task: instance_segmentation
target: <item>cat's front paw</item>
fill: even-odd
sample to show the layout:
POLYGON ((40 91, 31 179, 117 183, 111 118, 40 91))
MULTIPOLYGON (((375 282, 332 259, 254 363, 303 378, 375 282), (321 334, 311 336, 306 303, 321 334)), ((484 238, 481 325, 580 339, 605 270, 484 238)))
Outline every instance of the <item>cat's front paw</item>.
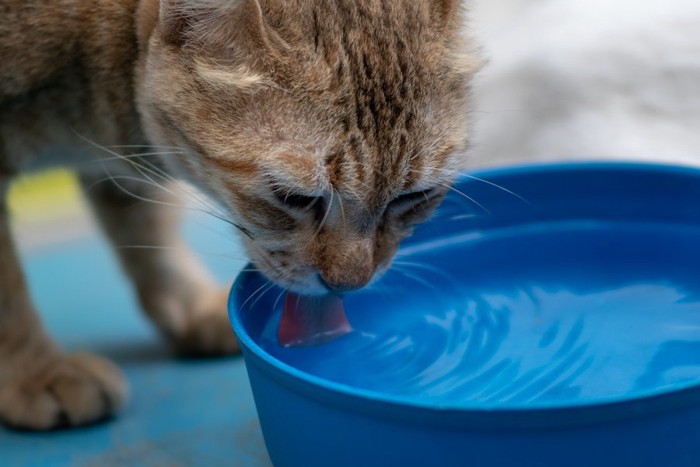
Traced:
POLYGON ((239 343, 230 327, 227 316, 218 314, 203 314, 193 317, 185 333, 179 335, 172 339, 172 343, 178 355, 185 357, 215 357, 240 353, 239 343))
POLYGON ((83 425, 99 421, 115 414, 123 405, 127 397, 127 385, 119 369, 112 363, 102 358, 88 354, 49 355, 42 361, 28 362, 27 367, 22 369, 0 388, 0 420, 11 427, 32 430, 45 430, 83 425))
POLYGON ((178 355, 185 357, 215 357, 240 353, 239 343, 233 332, 228 318, 226 305, 227 301, 227 291, 218 289, 208 294, 207 299, 200 302, 197 308, 187 315, 186 323, 179 332, 169 338, 178 355))
POLYGON ((167 339, 178 355, 185 357, 215 357, 240 353, 240 348, 229 322, 227 312, 227 291, 212 284, 202 283, 189 283, 182 279, 177 287, 154 287, 147 284, 140 289, 141 305, 167 339))

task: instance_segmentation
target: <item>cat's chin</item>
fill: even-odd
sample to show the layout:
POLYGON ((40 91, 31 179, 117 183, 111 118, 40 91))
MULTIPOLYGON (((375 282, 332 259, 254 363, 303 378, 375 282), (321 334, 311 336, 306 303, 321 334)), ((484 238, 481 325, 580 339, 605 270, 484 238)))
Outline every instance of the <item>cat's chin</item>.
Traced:
POLYGON ((278 285, 295 294, 312 297, 317 297, 331 295, 344 295, 347 293, 351 293, 373 286, 385 274, 389 267, 385 267, 376 271, 368 283, 359 289, 341 293, 330 290, 319 279, 310 279, 318 282, 317 284, 295 283, 280 283, 279 281, 275 281, 278 285))
POLYGON ((288 283, 286 284, 279 284, 287 290, 296 294, 306 296, 322 296, 327 295, 332 293, 325 287, 321 284, 312 285, 306 284, 298 284, 288 283))
POLYGON ((288 288, 287 290, 292 292, 296 294, 311 297, 318 297, 330 295, 334 295, 329 290, 321 287, 315 288, 310 289, 304 288, 299 289, 295 288, 288 288))
POLYGON ((276 279, 265 274, 263 274, 269 281, 274 283, 278 286, 288 291, 299 295, 308 296, 323 296, 331 293, 318 279, 311 275, 307 278, 300 277, 298 280, 294 281, 276 279))

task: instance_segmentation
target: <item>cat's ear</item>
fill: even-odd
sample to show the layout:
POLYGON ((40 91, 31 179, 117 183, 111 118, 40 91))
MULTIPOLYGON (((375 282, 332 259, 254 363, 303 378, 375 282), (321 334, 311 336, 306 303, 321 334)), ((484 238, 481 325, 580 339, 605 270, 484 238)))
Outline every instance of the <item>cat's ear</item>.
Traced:
POLYGON ((166 42, 176 45, 182 45, 189 39, 212 46, 220 46, 224 47, 237 39, 244 38, 258 46, 264 46, 268 41, 268 37, 261 7, 257 0, 160 0, 159 19, 159 28, 161 36, 166 42))

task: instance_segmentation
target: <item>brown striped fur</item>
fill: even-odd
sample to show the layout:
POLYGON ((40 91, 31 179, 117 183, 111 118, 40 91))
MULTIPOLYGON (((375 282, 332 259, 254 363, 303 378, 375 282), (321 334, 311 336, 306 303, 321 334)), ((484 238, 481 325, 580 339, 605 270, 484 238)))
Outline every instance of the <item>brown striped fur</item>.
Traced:
MULTIPOLYGON (((102 177, 101 166, 115 176, 144 176, 122 159, 93 163, 107 155, 88 140, 127 156, 137 151, 115 146, 148 145, 155 153, 176 146, 175 153, 142 159, 168 174, 189 180, 220 202, 238 227, 252 261, 272 280, 299 292, 315 294, 361 288, 388 267, 399 242, 438 204, 458 170, 463 169, 467 140, 468 83, 479 63, 463 30, 464 12, 458 0, 0 0, 0 194, 13 175, 42 165, 69 163, 77 168, 86 187, 102 177)), ((119 371, 97 357, 64 355, 48 340, 35 316, 9 236, 7 214, 2 208, 0 222, 0 418, 9 424, 38 429, 89 422, 114 412, 126 397, 119 371)), ((223 295, 175 235, 176 213, 130 197, 108 183, 86 192, 113 243, 178 247, 139 251, 119 250, 122 264, 135 283, 143 308, 178 349, 189 353, 220 354, 238 349, 225 321, 223 295)), ((143 198, 169 199, 164 191, 126 179, 121 186, 143 198)))

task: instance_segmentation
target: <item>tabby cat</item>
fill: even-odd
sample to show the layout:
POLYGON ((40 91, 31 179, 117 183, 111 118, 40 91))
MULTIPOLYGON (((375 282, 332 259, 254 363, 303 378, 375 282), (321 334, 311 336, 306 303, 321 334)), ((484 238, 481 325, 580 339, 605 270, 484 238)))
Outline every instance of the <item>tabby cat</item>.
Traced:
POLYGON ((87 354, 63 354, 45 333, 32 304, 11 238, 6 201, 8 184, 16 174, 50 165, 67 164, 75 168, 95 212, 113 245, 151 245, 149 249, 117 248, 123 268, 132 279, 143 309, 178 351, 191 355, 227 354, 239 350, 225 316, 225 291, 216 286, 177 235, 177 211, 161 205, 176 203, 167 186, 173 178, 187 180, 217 201, 243 240, 252 262, 270 279, 296 292, 307 294, 339 293, 362 287, 389 267, 398 244, 438 203, 464 164, 470 80, 479 63, 463 27, 466 12, 458 0, 0 0, 0 407, 0 420, 11 426, 39 430, 90 423, 117 412, 128 394, 120 370, 104 359, 87 354))

